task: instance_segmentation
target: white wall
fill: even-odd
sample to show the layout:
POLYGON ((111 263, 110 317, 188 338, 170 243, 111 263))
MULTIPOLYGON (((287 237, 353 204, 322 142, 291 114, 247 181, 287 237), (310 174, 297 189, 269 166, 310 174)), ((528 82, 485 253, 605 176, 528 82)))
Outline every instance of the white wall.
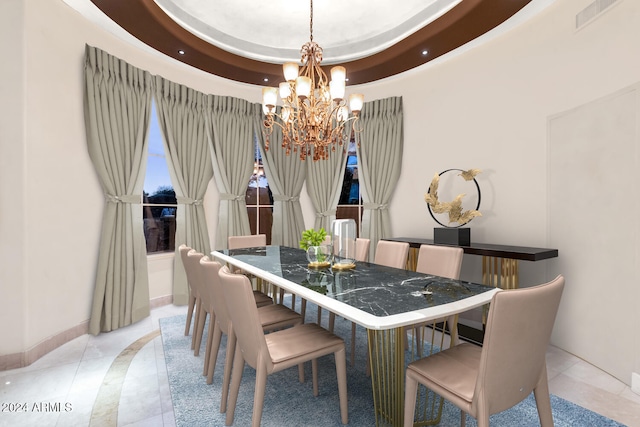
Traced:
MULTIPOLYGON (((480 168, 484 171, 479 177, 483 197, 482 216, 471 223, 473 241, 544 247, 557 243, 549 237, 549 222, 564 218, 571 226, 569 212, 548 212, 548 152, 547 130, 548 118, 640 82, 640 4, 635 1, 620 1, 599 19, 578 31, 574 30, 575 15, 592 0, 562 0, 551 5, 538 16, 490 42, 458 56, 376 83, 359 87, 368 100, 403 95, 405 119, 405 151, 401 178, 391 205, 393 235, 430 237, 434 226, 422 198, 434 173, 449 168, 480 168)), ((0 6, 6 30, 17 44, 24 37, 23 48, 0 40, 0 44, 27 62, 0 68, 0 80, 16 81, 9 89, 10 102, 1 103, 0 116, 12 118, 10 127, 0 127, 0 149, 17 160, 0 171, 0 231, 6 230, 5 217, 18 220, 19 227, 0 233, 1 278, 0 335, 14 338, 0 343, 0 355, 26 350, 46 338, 88 320, 103 199, 85 147, 82 108, 82 61, 85 43, 97 46, 139 67, 207 93, 238 96, 258 103, 260 89, 210 76, 154 54, 147 54, 94 26, 59 1, 27 0, 24 15, 21 6, 0 6), (22 186, 24 202, 7 204, 8 191, 22 186), (17 263, 14 244, 25 245, 17 263), (24 104, 24 115, 13 109, 24 104), (7 324, 6 308, 14 320, 7 324), (12 145, 22 140, 21 151, 12 145), (22 35, 20 21, 25 21, 25 31, 22 35)), ((636 325, 640 319, 630 305, 638 296, 634 279, 617 285, 626 299, 606 302, 619 307, 619 317, 593 324, 583 313, 603 303, 591 293, 570 292, 571 302, 585 309, 565 316, 564 300, 553 337, 553 342, 630 383, 629 366, 640 373, 639 334, 623 325, 636 325), (621 350, 603 357, 592 349, 601 334, 608 334, 623 342, 621 350), (585 343, 585 335, 592 336, 594 343, 585 343)), ((583 265, 575 255, 572 242, 557 242, 563 246, 558 260, 521 264, 521 284, 527 287, 563 272, 571 289, 593 289, 603 284, 587 280, 575 283, 575 269, 612 269, 610 256, 600 265, 583 265)), ((151 296, 162 296, 170 287, 170 268, 161 261, 157 270, 150 262, 151 296)), ((212 183, 205 201, 212 236, 217 224, 217 193, 212 183)), ((465 278, 479 280, 477 257, 465 257, 465 278)), ((302 200, 306 225, 311 226, 313 219, 307 197, 302 200)), ((636 171, 617 171, 632 180, 636 171)))

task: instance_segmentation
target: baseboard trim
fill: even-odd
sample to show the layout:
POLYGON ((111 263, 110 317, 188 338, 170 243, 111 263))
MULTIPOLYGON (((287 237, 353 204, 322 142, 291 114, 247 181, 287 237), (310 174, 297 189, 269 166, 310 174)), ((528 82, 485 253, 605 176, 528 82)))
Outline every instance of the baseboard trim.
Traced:
POLYGON ((631 390, 635 393, 640 395, 640 374, 638 373, 632 372, 631 385, 631 390))
POLYGON ((43 356, 55 349, 72 340, 89 332, 89 322, 88 320, 48 338, 37 344, 24 352, 5 355, 0 355, 0 371, 9 370, 28 366, 43 356))
MULTIPOLYGON (((48 338, 37 344, 33 347, 23 352, 4 355, 0 355, 0 371, 3 371, 25 367, 30 365, 48 353, 78 337, 89 333, 89 319, 77 325, 48 338)), ((173 303, 173 295, 168 295, 149 300, 150 309, 156 308, 173 303)))

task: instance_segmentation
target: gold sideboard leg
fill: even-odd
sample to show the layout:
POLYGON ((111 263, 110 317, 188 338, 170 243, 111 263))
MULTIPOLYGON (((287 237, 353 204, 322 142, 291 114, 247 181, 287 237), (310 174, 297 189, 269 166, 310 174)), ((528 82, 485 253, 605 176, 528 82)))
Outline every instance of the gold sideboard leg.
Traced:
MULTIPOLYGON (((517 289, 519 286, 519 263, 517 259, 513 259, 484 256, 482 258, 482 280, 483 284, 504 289, 517 289)), ((483 325, 486 324, 487 311, 489 306, 485 305, 483 308, 483 313, 482 317, 483 325)))
POLYGON ((407 269, 412 271, 416 271, 417 265, 417 260, 419 252, 419 248, 416 248, 410 247, 409 250, 408 258, 406 266, 407 269))

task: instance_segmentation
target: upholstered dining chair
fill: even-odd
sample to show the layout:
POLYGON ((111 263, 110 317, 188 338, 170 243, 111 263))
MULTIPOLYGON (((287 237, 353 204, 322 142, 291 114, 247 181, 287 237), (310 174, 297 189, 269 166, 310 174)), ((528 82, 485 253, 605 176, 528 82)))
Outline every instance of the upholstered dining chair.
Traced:
MULTIPOLYGON (((228 236, 228 249, 237 249, 266 246, 267 244, 266 234, 258 234, 256 235, 228 236)), ((258 283, 257 290, 254 290, 256 300, 259 306, 269 304, 273 304, 273 299, 262 291, 262 281, 251 274, 233 269, 236 273, 240 272, 248 276, 251 280, 255 279, 258 283)))
POLYGON ((355 257, 356 261, 367 262, 369 257, 370 239, 366 238, 356 238, 355 249, 355 257))
POLYGON ((193 315, 196 303, 197 296, 195 291, 189 279, 189 273, 186 266, 187 264, 187 254, 192 248, 182 243, 179 247, 179 251, 183 266, 184 269, 187 276, 188 288, 189 295, 188 300, 188 308, 186 320, 184 336, 188 336, 190 331, 191 325, 193 319, 193 315))
POLYGON ((533 391, 542 427, 553 427, 553 423, 548 386, 545 356, 564 286, 564 278, 560 275, 550 282, 537 286, 499 292, 493 296, 489 310, 483 347, 468 343, 463 343, 411 363, 406 370, 406 385, 404 419, 404 427, 413 426, 418 384, 422 384, 457 406, 461 409, 461 426, 465 425, 466 413, 477 419, 478 427, 488 427, 490 415, 506 410, 523 400, 533 391))
POLYGON ((409 251, 409 243, 405 242, 400 242, 379 240, 376 246, 376 250, 373 263, 395 268, 404 269, 406 265, 409 251))
MULTIPOLYGON (((201 276, 204 280, 205 287, 212 291, 213 299, 213 309, 215 313, 215 323, 210 323, 209 330, 212 338, 207 341, 209 346, 208 357, 205 361, 203 374, 207 376, 207 385, 212 383, 222 336, 226 334, 227 340, 225 362, 223 377, 220 412, 225 412, 226 410, 232 363, 236 345, 236 340, 232 322, 229 316, 220 281, 219 272, 222 267, 220 263, 211 260, 205 256, 200 260, 201 276)), ((258 307, 258 317, 263 330, 271 331, 303 323, 302 317, 294 311, 282 305, 272 304, 258 307)))
MULTIPOLYGON (((434 245, 420 245, 416 267, 416 272, 459 280, 463 257, 463 249, 459 247, 434 245)), ((450 346, 456 345, 458 339, 457 316, 450 316, 445 319, 437 319, 429 323, 434 325, 442 321, 448 325, 450 336, 450 346)), ((422 344, 421 335, 422 325, 418 325, 413 329, 417 340, 419 354, 421 354, 422 344)), ((440 347, 444 344, 443 340, 440 347)))
POLYGON ((226 418, 226 425, 232 425, 245 362, 256 371, 256 379, 252 418, 252 426, 259 427, 262 416, 267 379, 268 375, 310 360, 312 364, 314 396, 318 395, 317 372, 317 358, 334 353, 337 376, 341 418, 343 425, 348 423, 347 387, 345 345, 342 339, 313 323, 302 324, 265 335, 259 321, 258 309, 253 302, 250 282, 246 276, 232 274, 227 267, 223 267, 219 273, 224 296, 237 339, 229 401, 226 418))
POLYGON ((204 255, 192 249, 187 254, 185 265, 188 280, 195 290, 197 295, 196 308, 196 312, 192 337, 192 348, 194 352, 194 356, 199 356, 202 338, 207 317, 213 318, 214 316, 210 292, 204 286, 199 265, 200 260, 204 255))

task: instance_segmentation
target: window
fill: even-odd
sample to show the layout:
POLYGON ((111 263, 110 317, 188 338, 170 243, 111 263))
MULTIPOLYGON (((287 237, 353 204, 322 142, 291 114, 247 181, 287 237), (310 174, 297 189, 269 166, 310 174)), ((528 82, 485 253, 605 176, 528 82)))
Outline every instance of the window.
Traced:
POLYGON ((175 217, 177 209, 177 201, 170 177, 164 150, 161 131, 158 123, 155 102, 152 102, 152 110, 150 120, 148 152, 148 159, 143 194, 143 217, 146 245, 148 254, 175 250, 175 217))
POLYGON ((348 147, 347 160, 343 184, 337 208, 336 219, 354 219, 356 223, 358 236, 360 235, 360 226, 362 215, 362 200, 360 194, 358 174, 358 166, 355 140, 351 140, 348 147))
POLYGON ((273 197, 264 170, 260 149, 256 139, 254 154, 254 168, 253 173, 249 181, 245 197, 251 230, 251 234, 265 234, 267 239, 267 244, 271 244, 272 212, 273 214, 273 197))

